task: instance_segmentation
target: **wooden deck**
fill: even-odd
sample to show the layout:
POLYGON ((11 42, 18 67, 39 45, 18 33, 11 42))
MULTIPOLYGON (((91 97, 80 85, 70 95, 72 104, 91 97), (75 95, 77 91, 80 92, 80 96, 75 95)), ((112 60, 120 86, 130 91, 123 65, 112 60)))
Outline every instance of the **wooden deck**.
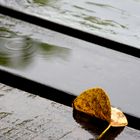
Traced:
POLYGON ((132 56, 109 49, 81 40, 67 36, 63 34, 42 28, 29 23, 5 16, 3 15, 0 21, 2 24, 4 29, 1 32, 2 35, 1 40, 0 51, 2 54, 0 60, 1 60, 0 69, 0 82, 29 92, 49 99, 54 100, 54 96, 60 103, 60 100, 64 102, 66 93, 72 94, 73 96, 77 96, 82 91, 88 88, 99 86, 105 89, 109 95, 112 105, 121 108, 122 111, 139 119, 140 117, 140 110, 136 108, 140 106, 139 97, 140 85, 139 87, 140 79, 139 73, 140 69, 140 59, 132 56), (59 90, 64 91, 63 94, 57 91, 55 95, 54 92, 43 92, 44 88, 48 91, 47 87, 52 87, 59 90), (12 37, 10 38, 4 37, 4 35, 8 35, 12 37), (14 37, 11 36, 14 34, 14 37))
POLYGON ((0 140, 95 140, 96 138, 105 128, 104 124, 98 125, 95 124, 95 118, 89 118, 89 117, 74 111, 71 106, 73 100, 84 89, 94 86, 100 86, 107 90, 113 106, 119 107, 122 111, 126 113, 129 122, 129 126, 122 128, 111 128, 102 139, 107 140, 140 140, 140 111, 138 107, 140 106, 139 97, 140 85, 139 87, 140 79, 139 73, 140 69, 140 50, 124 44, 118 43, 112 40, 105 39, 82 31, 56 24, 46 20, 27 14, 9 9, 0 6, 2 8, 1 13, 12 17, 8 17, 2 15, 0 20, 4 27, 2 27, 1 48, 0 52, 3 52, 1 59, 0 70, 0 140), (113 50, 121 51, 126 53, 121 53, 113 50), (40 23, 40 27, 36 26, 37 23, 40 23), (39 19, 42 22, 35 22, 39 19), (33 24, 26 23, 25 20, 33 24), (15 49, 11 47, 20 47, 15 49), (106 48, 112 48, 114 50, 108 49, 106 48), (7 53, 10 49, 11 53, 7 53), (24 21, 16 20, 21 19, 24 21), (30 52, 28 57, 28 52, 30 52), (129 54, 134 56, 127 55, 129 54))
MULTIPOLYGON (((61 140, 94 140, 98 135, 100 131, 100 129, 96 127, 96 130, 93 123, 90 127, 89 125, 86 126, 81 123, 75 122, 77 121, 73 116, 73 110, 72 108, 40 97, 8 86, 1 84, 0 85, 0 140, 61 140)), ((105 135, 104 139, 107 140, 139 140, 140 138, 140 131, 134 129, 129 127, 125 127, 124 129, 119 129, 111 130, 105 135)))

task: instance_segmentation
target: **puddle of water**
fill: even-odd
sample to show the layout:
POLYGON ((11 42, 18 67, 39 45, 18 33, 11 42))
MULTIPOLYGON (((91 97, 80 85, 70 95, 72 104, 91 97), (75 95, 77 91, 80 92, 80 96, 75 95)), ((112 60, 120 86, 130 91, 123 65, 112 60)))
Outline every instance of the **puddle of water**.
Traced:
POLYGON ((140 48, 140 33, 139 35, 140 29, 140 15, 139 17, 140 9, 140 1, 138 0, 130 0, 124 1, 118 0, 117 2, 113 0, 100 0, 102 1, 94 0, 75 0, 71 1, 67 0, 25 0, 21 1, 13 0, 9 2, 9 0, 1 0, 0 3, 32 14, 57 22, 83 30, 109 38, 120 42, 140 48))

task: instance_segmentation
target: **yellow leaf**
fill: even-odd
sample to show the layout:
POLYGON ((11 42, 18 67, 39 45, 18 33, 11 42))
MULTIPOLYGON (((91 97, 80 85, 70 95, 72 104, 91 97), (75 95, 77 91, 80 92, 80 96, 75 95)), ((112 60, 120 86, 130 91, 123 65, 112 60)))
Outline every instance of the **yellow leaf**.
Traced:
POLYGON ((110 125, 114 127, 120 127, 128 125, 128 122, 126 117, 125 116, 119 109, 111 107, 111 120, 110 125))
POLYGON ((111 107, 109 98, 104 90, 100 88, 91 88, 93 89, 89 89, 83 92, 74 100, 73 104, 73 108, 77 110, 85 113, 89 115, 94 116, 103 120, 106 120, 109 124, 108 126, 101 134, 97 139, 100 139, 106 132, 111 126, 114 127, 119 127, 126 126, 128 123, 127 118, 125 116, 119 109, 111 107))
POLYGON ((109 122, 111 121, 111 108, 109 99, 105 92, 105 91, 100 88, 91 88, 93 89, 89 89, 80 94, 74 101, 73 104, 73 106, 75 109, 90 115, 93 116, 94 116, 103 120, 105 120, 109 122))

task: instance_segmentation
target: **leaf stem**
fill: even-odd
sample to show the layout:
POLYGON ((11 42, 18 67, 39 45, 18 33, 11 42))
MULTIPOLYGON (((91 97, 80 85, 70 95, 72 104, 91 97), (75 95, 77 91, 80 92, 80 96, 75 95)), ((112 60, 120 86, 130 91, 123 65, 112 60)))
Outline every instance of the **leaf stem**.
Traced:
POLYGON ((111 126, 111 124, 109 124, 107 128, 98 136, 96 140, 100 140, 100 137, 101 139, 103 135, 108 131, 111 126))

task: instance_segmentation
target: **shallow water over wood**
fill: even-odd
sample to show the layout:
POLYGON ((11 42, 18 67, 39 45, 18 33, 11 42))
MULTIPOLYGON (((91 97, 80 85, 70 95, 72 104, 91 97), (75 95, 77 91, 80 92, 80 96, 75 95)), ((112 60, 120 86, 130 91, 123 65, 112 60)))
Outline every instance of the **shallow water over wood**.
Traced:
POLYGON ((71 0, 73 1, 65 0, 24 0, 20 1, 14 0, 8 1, 10 0, 0 0, 0 3, 4 5, 9 6, 16 9, 47 19, 66 25, 86 31, 101 36, 127 44, 139 48, 140 44, 140 15, 139 17, 140 9, 140 1, 138 0, 129 0, 125 1, 117 0, 118 1, 110 0, 99 0, 101 1, 95 0, 71 0))
POLYGON ((139 102, 139 94, 140 86, 139 88, 140 78, 139 74, 140 68, 140 59, 118 52, 109 49, 103 48, 99 46, 94 44, 88 43, 84 41, 63 35, 59 33, 48 30, 11 18, 1 15, 0 20, 1 25, 0 32, 0 68, 5 69, 9 71, 20 75, 23 77, 37 81, 71 93, 75 95, 79 95, 81 91, 91 87, 99 86, 105 89, 108 93, 111 99, 112 105, 119 107, 125 112, 131 114, 135 116, 140 117, 140 111, 136 108, 140 105, 139 102))

